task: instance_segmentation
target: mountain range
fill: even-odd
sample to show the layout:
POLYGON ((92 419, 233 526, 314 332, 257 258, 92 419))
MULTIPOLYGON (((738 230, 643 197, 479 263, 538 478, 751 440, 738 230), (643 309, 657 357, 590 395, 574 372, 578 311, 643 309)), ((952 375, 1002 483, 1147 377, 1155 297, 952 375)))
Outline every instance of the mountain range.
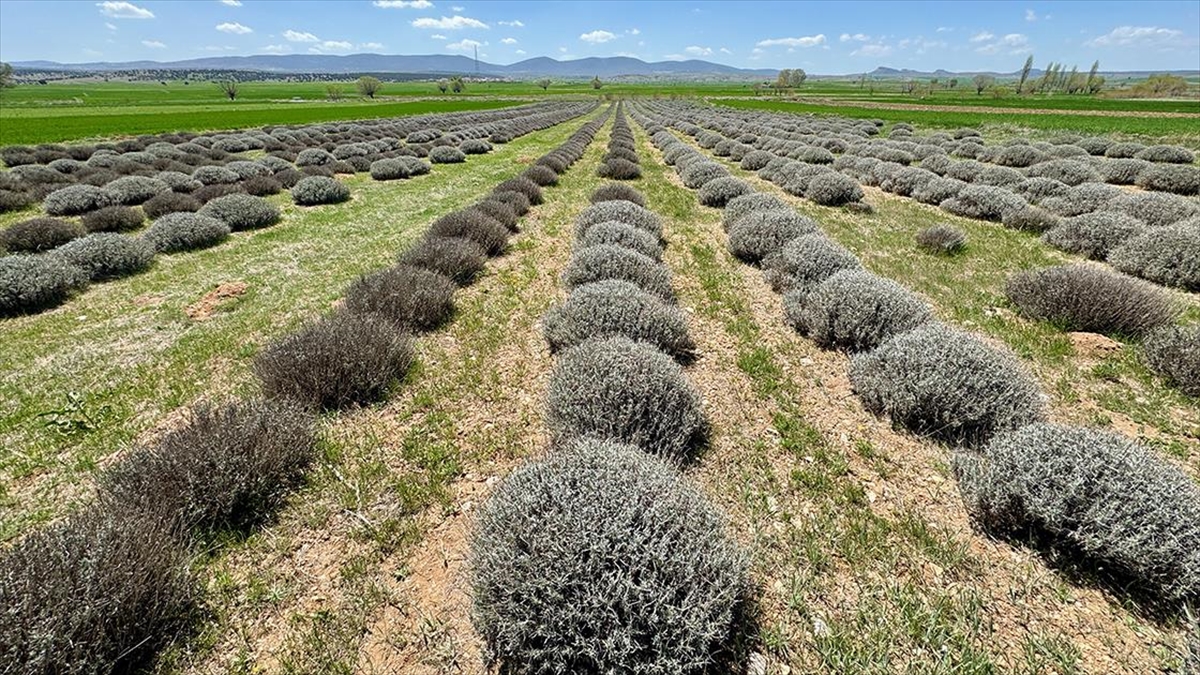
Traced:
MULTIPOLYGON (((594 57, 561 61, 550 57, 537 57, 506 65, 477 61, 464 55, 388 55, 364 53, 349 55, 316 55, 308 54, 205 57, 178 61, 155 61, 64 63, 37 60, 11 63, 14 68, 33 71, 101 72, 147 70, 211 71, 217 70, 252 71, 280 74, 318 73, 327 74, 388 73, 435 76, 460 74, 525 79, 538 77, 585 78, 596 76, 607 79, 624 77, 699 79, 703 77, 749 80, 774 79, 778 69, 746 69, 700 60, 687 60, 648 62, 632 57, 594 57)), ((921 79, 972 76, 979 72, 924 71, 879 67, 866 75, 874 79, 921 79)), ((1102 72, 1104 76, 1143 77, 1153 72, 1102 72)), ((1017 72, 984 72, 1002 79, 1015 77, 1017 72)), ((1200 71, 1169 71, 1182 76, 1198 76, 1200 71)), ((1043 71, 1034 68, 1030 76, 1039 77, 1043 71)))
POLYGON ((547 57, 532 58, 508 65, 493 64, 458 55, 386 55, 376 54, 330 55, 295 55, 220 56, 174 61, 93 62, 67 64, 49 61, 12 62, 13 67, 27 70, 100 72, 138 70, 231 70, 282 73, 396 73, 436 75, 459 74, 522 78, 546 76, 551 77, 686 76, 715 75, 761 79, 776 76, 776 69, 745 69, 699 60, 648 62, 628 57, 596 57, 561 61, 547 57))

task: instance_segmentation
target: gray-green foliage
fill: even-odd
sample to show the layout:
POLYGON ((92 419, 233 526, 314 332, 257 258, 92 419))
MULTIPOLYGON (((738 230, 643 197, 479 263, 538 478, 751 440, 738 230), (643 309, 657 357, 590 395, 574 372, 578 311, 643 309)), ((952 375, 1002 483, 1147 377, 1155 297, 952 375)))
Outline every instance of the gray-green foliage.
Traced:
POLYGON ((336 409, 380 400, 391 384, 405 374, 413 362, 412 339, 398 330, 389 320, 376 314, 363 314, 341 311, 327 316, 269 345, 255 357, 253 368, 268 398, 288 399, 313 408, 336 409))
POLYGON ((416 332, 433 329, 447 320, 453 311, 452 296, 456 286, 451 279, 439 273, 422 268, 406 265, 397 265, 361 277, 351 284, 345 294, 345 309, 357 313, 375 312, 391 321, 398 329, 416 332))
POLYGON ((343 183, 333 178, 322 176, 310 176, 300 180, 291 189, 292 198, 297 205, 308 206, 342 203, 350 199, 350 189, 343 183))
POLYGON ((47 213, 54 216, 64 216, 79 215, 105 207, 119 204, 119 198, 117 194, 104 188, 83 184, 67 186, 51 193, 45 197, 43 204, 47 213))
POLYGON ((585 284, 608 279, 614 279, 627 281, 665 300, 674 301, 670 272, 661 262, 624 247, 610 244, 600 244, 577 250, 573 255, 563 276, 563 283, 566 288, 571 289, 585 284))
POLYGON ((234 231, 261 228, 276 224, 280 219, 281 213, 278 207, 263 198, 240 193, 235 193, 215 198, 205 204, 200 210, 200 214, 213 217, 226 223, 234 231))
POLYGON ((429 165, 414 157, 400 157, 377 160, 371 163, 369 170, 373 179, 382 181, 387 180, 406 179, 420 174, 428 173, 430 169, 429 165))
POLYGON ((734 198, 727 203, 722 215, 724 229, 728 231, 741 218, 754 213, 779 210, 789 208, 786 202, 773 194, 759 192, 744 195, 734 198))
POLYGON ((178 546, 167 523, 130 512, 92 506, 62 522, 40 529, 0 554, 0 653, 6 672, 43 674, 139 672, 163 646, 181 635, 196 616, 200 592, 190 570, 191 555, 178 546))
POLYGON ((186 424, 125 456, 100 478, 100 498, 171 522, 183 532, 243 529, 260 522, 278 507, 287 488, 295 485, 308 465, 315 459, 317 443, 311 415, 297 406, 281 402, 250 400, 216 406, 204 405, 190 412, 186 424))
POLYGON ((850 269, 837 272, 807 292, 802 290, 791 290, 783 296, 786 318, 791 325, 823 348, 857 351, 872 349, 888 339, 932 320, 934 315, 927 303, 900 284, 863 270, 850 269))
POLYGON ((662 255, 662 248, 657 238, 645 231, 624 223, 613 221, 591 225, 576 241, 576 248, 581 249, 602 244, 609 244, 623 247, 640 253, 655 260, 660 260, 662 255))
POLYGON ((1135 181, 1138 186, 1144 189, 1160 191, 1183 195, 1193 195, 1200 194, 1200 169, 1189 165, 1169 164, 1162 164, 1148 167, 1139 173, 1135 181))
POLYGON ((44 217, 38 217, 16 222, 0 232, 0 249, 5 249, 10 252, 23 252, 34 253, 53 249, 84 235, 86 231, 82 226, 76 223, 56 218, 44 217))
POLYGON ((152 264, 155 253, 154 247, 147 241, 124 234, 103 232, 91 234, 72 241, 54 250, 52 254, 86 271, 91 280, 97 280, 117 278, 143 271, 152 264))
POLYGON ((694 352, 695 346, 688 333, 686 317, 678 307, 642 290, 634 284, 619 280, 605 280, 578 286, 564 302, 550 310, 544 318, 544 333, 553 352, 574 346, 588 339, 616 336, 621 336, 651 344, 678 359, 690 358, 694 352))
POLYGON ((749 194, 754 191, 749 184, 740 179, 732 177, 722 177, 707 182, 698 190, 698 200, 702 205, 719 208, 723 208, 729 201, 743 195, 749 194))
POLYGON ((1200 202, 1177 195, 1150 192, 1134 193, 1119 192, 1109 203, 1110 207, 1124 212, 1143 221, 1152 226, 1165 226, 1200 215, 1200 202))
POLYGON ((470 285, 484 268, 486 253, 482 246, 472 240, 459 237, 448 237, 426 236, 400 254, 399 259, 400 263, 430 270, 442 274, 461 286, 470 285))
POLYGON ((956 196, 941 203, 940 207, 947 212, 963 217, 997 221, 1001 220, 1004 214, 1009 211, 1024 208, 1027 204, 1023 198, 1002 187, 979 185, 967 185, 956 196))
POLYGON ((435 164, 456 163, 460 163, 466 161, 466 155, 456 147, 450 146, 437 146, 429 150, 428 158, 430 162, 435 164))
POLYGON ((1077 264, 1020 272, 1009 277, 1005 287, 1006 294, 1022 315, 1031 319, 1048 321, 1066 330, 1083 331, 1126 336, 1139 336, 1152 329, 1171 322, 1178 313, 1174 300, 1159 286, 1114 272, 1095 264, 1077 264))
POLYGON ((1176 225, 1154 228, 1130 238, 1109 253, 1109 262, 1120 271, 1163 284, 1193 291, 1200 290, 1200 223, 1192 224, 1182 222, 1176 225))
POLYGON ((155 250, 161 253, 167 253, 205 248, 218 244, 229 236, 231 230, 227 224, 215 218, 197 213, 183 212, 176 212, 164 215, 155 220, 142 236, 154 246, 155 250))
POLYGON ((825 173, 812 177, 804 191, 804 197, 818 204, 828 206, 838 206, 859 201, 863 198, 863 192, 858 182, 852 178, 840 173, 835 172, 831 173, 825 173))
POLYGON ((74 293, 87 285, 90 277, 85 270, 55 255, 0 255, 0 317, 45 309, 62 303, 74 293))
POLYGON ((676 460, 687 459, 702 436, 705 425, 699 396, 691 386, 679 365, 669 356, 651 345, 620 336, 587 340, 563 352, 551 376, 548 392, 547 424, 557 441, 586 437, 609 438, 637 446, 645 451, 676 460))
POLYGON ((1104 260, 1112 249, 1147 229, 1146 225, 1138 219, 1121 212, 1113 211, 1098 211, 1061 220, 1059 224, 1047 231, 1043 236, 1043 240, 1048 244, 1062 250, 1098 260, 1104 260))
POLYGON ((474 624, 486 643, 488 660, 505 672, 553 675, 588 673, 627 673, 631 675, 696 674, 709 669, 729 645, 747 588, 746 561, 726 531, 725 518, 671 466, 632 447, 591 439, 517 469, 501 483, 481 509, 469 545, 474 624))
POLYGON ((1036 423, 995 437, 979 456, 962 453, 956 460, 961 488, 972 515, 989 531, 1026 540, 1031 532, 1080 563, 1114 579, 1123 592, 1132 590, 1167 603, 1171 611, 1179 611, 1178 603, 1200 599, 1200 486, 1152 450, 1113 432, 1036 423))
POLYGON ((649 233, 660 240, 662 236, 662 223, 658 216, 645 208, 630 201, 622 200, 612 200, 599 202, 586 207, 576 219, 576 237, 582 236, 590 226, 611 221, 621 222, 636 227, 649 233))
POLYGON ((800 289, 806 290, 842 269, 860 269, 861 264, 857 257, 847 249, 821 233, 812 233, 791 239, 780 250, 777 255, 773 255, 763 261, 764 273, 775 290, 800 289))
POLYGON ((691 189, 698 189, 709 181, 728 176, 728 172, 721 164, 706 160, 697 162, 688 166, 680 172, 680 177, 685 186, 691 189))
POLYGON ((818 232, 817 222, 786 208, 767 211, 755 211, 742 216, 729 228, 728 247, 733 255, 746 262, 758 262, 767 257, 778 252, 790 241, 800 236, 818 232))
POLYGON ((1181 390, 1194 397, 1200 397, 1200 325, 1188 326, 1165 326, 1150 332, 1145 338, 1141 346, 1143 359, 1152 370, 1181 390))
POLYGON ((131 206, 142 204, 156 195, 171 192, 171 187, 165 182, 152 177, 132 175, 121 177, 106 184, 103 188, 116 194, 119 202, 124 205, 131 206))
POLYGON ((897 424, 916 432, 950 442, 973 444, 986 440, 999 430, 1014 428, 1041 420, 1045 413, 1041 395, 1034 380, 1011 354, 997 350, 974 336, 934 321, 890 339, 874 351, 861 353, 852 358, 850 372, 852 386, 868 410, 889 417, 897 424))
POLYGON ((966 250, 967 236, 965 232, 958 228, 946 223, 942 223, 925 228, 918 232, 915 238, 918 247, 932 253, 950 255, 966 250))

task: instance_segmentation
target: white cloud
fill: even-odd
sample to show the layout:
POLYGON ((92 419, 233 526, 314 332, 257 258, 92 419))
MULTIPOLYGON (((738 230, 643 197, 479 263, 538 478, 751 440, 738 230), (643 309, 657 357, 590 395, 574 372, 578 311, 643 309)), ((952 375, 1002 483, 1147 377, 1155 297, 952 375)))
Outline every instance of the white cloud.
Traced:
POLYGON ((914 38, 907 38, 899 41, 898 46, 901 50, 915 48, 915 53, 919 55, 924 54, 933 49, 941 49, 948 46, 946 42, 934 40, 927 40, 921 36, 914 38))
POLYGON ((579 37, 580 40, 593 44, 600 44, 609 42, 617 38, 617 36, 609 31, 601 30, 595 30, 588 33, 581 34, 579 37))
POLYGON ((502 38, 501 43, 509 45, 517 44, 518 42, 515 38, 507 37, 503 39, 502 38))
POLYGON ((107 22, 103 25, 110 30, 114 31, 118 30, 116 25, 113 24, 109 22, 107 22))
POLYGON ((498 25, 514 27, 520 28, 526 26, 523 22, 519 20, 514 20, 510 21, 497 21, 498 25))
POLYGON ((755 44, 759 47, 781 46, 796 47, 810 47, 822 45, 826 43, 826 37, 823 33, 813 36, 778 38, 762 40, 755 44))
POLYGON ((558 50, 560 53, 564 53, 564 54, 568 51, 567 47, 559 47, 558 50))
POLYGON ((719 51, 724 54, 731 55, 734 53, 726 47, 721 47, 719 51))
POLYGON ((434 34, 430 36, 430 38, 436 40, 444 40, 449 39, 444 35, 438 34, 434 34))
POLYGON ((869 42, 871 38, 867 35, 860 33, 853 34, 843 33, 838 40, 841 42, 847 42, 851 41, 864 42, 869 42))
POLYGON ((979 47, 975 51, 978 53, 986 55, 993 55, 1001 53, 1014 54, 1024 53, 1030 50, 1028 37, 1022 34, 1016 33, 1011 33, 979 47))
POLYGON ((157 49, 165 49, 167 45, 162 42, 157 40, 144 40, 140 43, 148 48, 157 49))
POLYGON ((232 7, 238 7, 242 6, 242 2, 239 0, 220 0, 221 4, 232 7))
POLYGON ((216 30, 225 33, 242 35, 254 32, 251 28, 236 22, 227 22, 216 25, 216 30))
POLYGON ((688 46, 683 50, 687 55, 698 57, 710 56, 713 52, 712 48, 697 46, 688 46))
POLYGON ((460 40, 462 41, 446 44, 446 50, 469 52, 476 48, 487 45, 487 42, 481 42, 469 39, 460 40))
POLYGON ((431 8, 435 5, 428 0, 374 0, 373 5, 378 8, 413 9, 426 9, 431 8))
POLYGON ((1120 26, 1107 33, 1084 43, 1088 46, 1099 47, 1122 47, 1129 46, 1152 47, 1172 47, 1182 43, 1183 31, 1159 27, 1148 27, 1120 26))
POLYGON ((284 31, 282 34, 285 39, 291 42, 298 42, 311 43, 320 42, 320 39, 312 33, 289 30, 284 31))
POLYGON ((756 47, 752 49, 752 53, 758 55, 762 54, 766 51, 760 48, 756 47))
POLYGON ((1027 9, 1025 12, 1025 20, 1028 22, 1034 22, 1038 19, 1037 15, 1035 11, 1031 9, 1027 9))
POLYGON ((352 50, 354 46, 352 43, 345 41, 338 41, 326 40, 314 45, 309 48, 309 53, 315 53, 342 52, 352 50))
POLYGON ((381 43, 375 42, 365 42, 358 45, 358 49, 363 49, 376 51, 384 49, 385 46, 381 43))
POLYGON ((465 10, 466 9, 462 6, 452 6, 451 9, 454 12, 461 12, 465 10))
POLYGON ((292 48, 288 45, 267 45, 260 50, 264 52, 274 54, 281 54, 290 52, 292 48))
POLYGON ((416 28, 436 29, 447 30, 458 30, 470 28, 486 29, 490 27, 485 23, 473 18, 456 15, 452 17, 442 17, 438 19, 430 18, 422 18, 412 21, 411 25, 416 28))
POLYGON ((125 1, 113 1, 111 0, 95 4, 103 15, 120 19, 151 19, 156 16, 149 10, 125 1))
POLYGON ((637 28, 633 28, 626 31, 627 34, 636 36, 641 34, 641 30, 637 28))
POLYGON ((988 31, 982 31, 970 37, 969 41, 973 43, 977 43, 991 40, 996 37, 994 34, 988 31))
POLYGON ((614 56, 630 58, 639 58, 637 54, 632 52, 619 51, 614 53, 614 56))
POLYGON ((520 49, 514 51, 515 55, 525 55, 527 51, 520 49))
POLYGON ((936 30, 937 33, 952 32, 954 31, 954 28, 950 27, 946 27, 942 26, 943 27, 938 27, 936 30))
POLYGON ((892 54, 892 47, 881 43, 874 44, 866 44, 851 52, 851 56, 880 57, 884 57, 892 54))

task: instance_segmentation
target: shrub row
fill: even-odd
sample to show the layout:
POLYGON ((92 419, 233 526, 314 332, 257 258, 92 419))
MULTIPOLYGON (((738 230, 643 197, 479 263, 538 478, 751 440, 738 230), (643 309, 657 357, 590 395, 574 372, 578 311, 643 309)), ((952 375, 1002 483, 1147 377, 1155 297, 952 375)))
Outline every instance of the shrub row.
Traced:
MULTIPOLYGON (((911 430, 958 445, 955 466, 963 496, 979 526, 995 534, 1037 544, 1067 554, 1124 593, 1135 593, 1174 613, 1200 598, 1200 490, 1191 479, 1143 445, 1112 433, 1046 424, 1043 396, 1015 357, 972 335, 932 320, 928 307, 903 288, 862 271, 852 255, 813 232, 790 240, 764 264, 784 293, 788 319, 824 346, 856 351, 850 362, 850 383, 867 408, 911 430)), ((1194 394, 1200 386, 1200 340, 1195 327, 1166 326, 1176 310, 1161 289, 1088 264, 1024 273, 1010 280, 1008 294, 1025 312, 1082 329, 1148 335, 1142 350, 1149 366, 1194 394)), ((742 208, 774 208, 773 199, 758 197, 730 205, 734 221, 742 208)), ((941 241, 957 239, 951 233, 929 237, 942 249, 941 241)), ((675 137, 668 133, 654 138, 669 146, 675 137)))
POLYGON ((65 146, 51 143, 35 147, 14 146, 0 149, 0 156, 12 169, 0 183, 0 211, 19 209, 45 199, 48 215, 77 215, 115 204, 137 205, 167 191, 193 193, 205 187, 222 186, 260 196, 291 188, 298 176, 313 175, 331 177, 336 173, 370 172, 388 179, 428 172, 422 157, 434 162, 461 161, 464 155, 490 152, 492 141, 504 142, 587 113, 595 104, 577 103, 543 103, 498 110, 424 115, 346 123, 334 123, 210 134, 164 134, 95 145, 65 146), (251 161, 239 155, 249 150, 263 150, 269 154, 251 161), (385 163, 373 171, 375 162, 385 163))
MULTIPOLYGON (((568 280, 569 298, 546 316, 544 329, 552 350, 560 353, 549 387, 547 420, 555 440, 551 454, 518 469, 501 483, 482 508, 470 543, 475 625, 486 642, 488 659, 500 668, 535 672, 698 672, 714 665, 730 638, 746 588, 745 560, 725 531, 725 519, 678 472, 673 463, 684 457, 703 423, 697 397, 674 359, 689 355, 693 348, 682 316, 672 303, 614 276, 576 286, 568 280)), ((576 225, 575 258, 597 249, 629 250, 647 265, 660 266, 661 251, 644 256, 645 247, 659 247, 661 228, 656 217, 642 208, 643 196, 611 185, 600 188, 576 225)))
POLYGON ((633 134, 626 120, 622 103, 617 103, 608 149, 597 172, 598 177, 614 180, 633 180, 641 177, 641 169, 639 165, 639 159, 633 134))
MULTIPOLYGON (((200 586, 192 571, 193 550, 205 549, 210 538, 231 531, 246 531, 270 516, 316 457, 315 411, 374 401, 406 371, 413 357, 409 331, 428 329, 446 318, 453 282, 439 274, 401 265, 363 278, 351 285, 343 308, 269 345, 253 361, 265 398, 193 410, 185 424, 150 444, 137 447, 100 476, 97 504, 61 523, 28 536, 0 555, 0 659, 23 672, 136 672, 202 617, 200 586)), ((170 249, 179 232, 169 231, 172 220, 208 221, 226 234, 230 223, 201 214, 171 213, 156 221, 147 237, 170 249)), ((0 257, 0 278, 37 274, 27 261, 62 262, 64 256, 16 256, 0 257)), ((116 249, 105 248, 87 262, 102 270, 116 249)), ((101 237, 124 237, 112 232, 79 238, 63 247, 101 237)), ((73 267, 75 283, 84 283, 87 272, 73 267)))
MULTIPOLYGON (((940 132, 919 137, 906 130, 887 139, 873 138, 878 130, 858 120, 839 119, 805 120, 790 115, 700 108, 680 103, 660 103, 647 106, 704 146, 732 158, 793 194, 826 204, 856 203, 854 180, 937 206, 954 215, 998 222, 1009 228, 1044 233, 1047 244, 1113 264, 1128 274, 1190 290, 1200 287, 1200 237, 1194 228, 1173 229, 1165 240, 1156 239, 1148 230, 1178 224, 1200 216, 1200 205, 1185 196, 1200 193, 1200 168, 1191 165, 1193 152, 1173 146, 1140 146, 1065 137, 1048 144, 1015 139, 1000 146, 985 146, 978 135, 955 136, 940 132), (1134 184, 1159 192, 1127 193, 1103 182, 1134 184)), ((719 172, 720 168, 706 167, 704 173, 719 172)))
POLYGON ((142 215, 126 206, 116 205, 89 212, 81 225, 55 218, 40 217, 16 223, 0 233, 0 241, 10 252, 35 254, 0 256, 0 316, 11 316, 41 311, 55 307, 86 286, 86 282, 116 279, 145 271, 152 265, 155 253, 171 253, 208 247, 221 242, 233 231, 262 228, 278 223, 281 211, 267 200, 244 193, 234 193, 215 198, 202 206, 187 196, 168 192, 149 199, 143 207, 163 197, 159 206, 162 212, 140 236, 134 237, 122 232, 142 225, 142 215), (180 205, 175 197, 187 200, 180 205))

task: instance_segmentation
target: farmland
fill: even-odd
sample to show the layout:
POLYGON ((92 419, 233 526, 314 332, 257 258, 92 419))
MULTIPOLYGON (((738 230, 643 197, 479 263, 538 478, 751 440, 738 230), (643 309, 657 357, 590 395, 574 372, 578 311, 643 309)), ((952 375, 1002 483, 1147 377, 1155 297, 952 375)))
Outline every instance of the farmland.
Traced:
POLYGON ((710 672, 1115 673, 1184 672, 1200 655, 1193 607, 1200 598, 1200 300, 1200 139, 1195 101, 1030 97, 991 101, 944 90, 917 101, 890 90, 864 96, 851 82, 811 82, 800 96, 757 96, 744 85, 707 85, 478 83, 445 97, 428 82, 388 82, 380 99, 325 100, 327 83, 247 82, 234 102, 206 83, 50 83, 0 93, 0 345, 0 607, 0 656, 33 672, 130 669, 161 673, 476 673, 534 663, 548 672, 710 672))

